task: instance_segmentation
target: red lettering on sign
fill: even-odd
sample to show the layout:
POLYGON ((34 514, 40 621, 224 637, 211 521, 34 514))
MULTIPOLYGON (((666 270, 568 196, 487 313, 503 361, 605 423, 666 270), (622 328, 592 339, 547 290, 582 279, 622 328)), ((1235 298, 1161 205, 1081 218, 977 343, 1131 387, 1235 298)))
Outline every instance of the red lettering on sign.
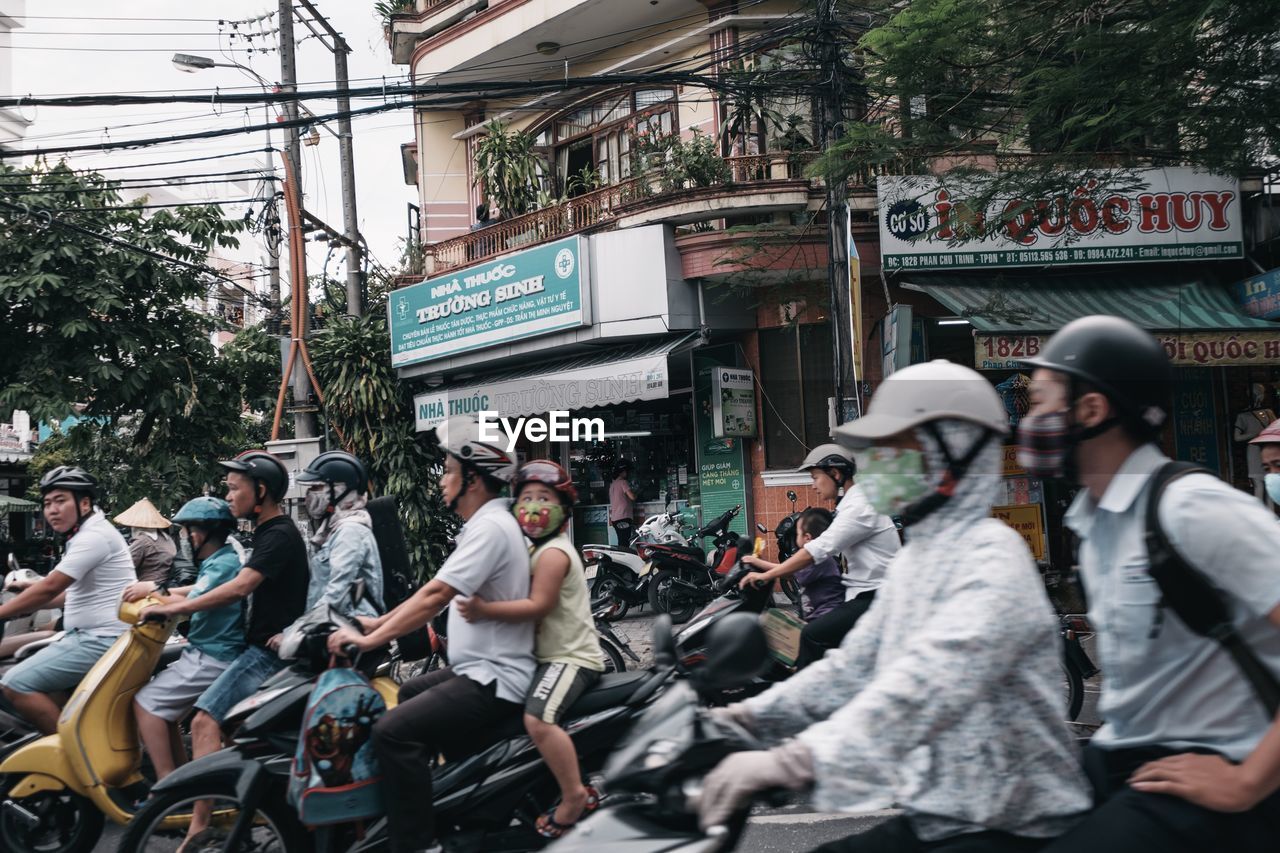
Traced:
POLYGON ((1208 192, 1201 194, 1204 203, 1210 214, 1208 224, 1209 229, 1217 231, 1226 230, 1229 226, 1227 215, 1227 210, 1234 198, 1234 193, 1229 191, 1216 193, 1208 192))
POLYGON ((1102 213, 1103 228, 1111 234, 1122 234, 1128 231, 1132 224, 1128 216, 1131 206, 1130 200, 1121 196, 1111 196, 1103 202, 1102 213))

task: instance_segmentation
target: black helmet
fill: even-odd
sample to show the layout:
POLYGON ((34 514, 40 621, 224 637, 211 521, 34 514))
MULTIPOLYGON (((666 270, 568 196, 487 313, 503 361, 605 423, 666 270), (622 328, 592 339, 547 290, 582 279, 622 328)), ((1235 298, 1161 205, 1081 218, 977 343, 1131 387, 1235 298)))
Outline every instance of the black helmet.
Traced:
POLYGON ((53 490, 65 490, 75 494, 86 494, 93 500, 98 498, 98 480, 83 469, 77 466, 69 466, 63 465, 51 469, 42 476, 39 485, 39 489, 42 496, 53 490))
POLYGON ((288 473, 283 463, 273 455, 263 450, 250 450, 240 454, 232 460, 220 461, 219 465, 228 470, 243 474, 251 479, 264 485, 269 495, 277 502, 283 499, 288 487, 288 473))
POLYGON ((354 491, 358 493, 366 493, 368 486, 368 473, 363 463, 353 455, 344 451, 335 451, 324 452, 314 458, 296 478, 298 483, 327 483, 331 485, 341 484, 346 486, 345 492, 354 491))
POLYGON ((1171 363, 1162 346, 1153 336, 1127 320, 1109 315, 1092 315, 1073 320, 1053 335, 1035 358, 1025 359, 1024 364, 1060 372, 1087 383, 1106 396, 1120 411, 1121 418, 1140 434, 1157 433, 1168 418, 1171 406, 1173 376, 1171 363))

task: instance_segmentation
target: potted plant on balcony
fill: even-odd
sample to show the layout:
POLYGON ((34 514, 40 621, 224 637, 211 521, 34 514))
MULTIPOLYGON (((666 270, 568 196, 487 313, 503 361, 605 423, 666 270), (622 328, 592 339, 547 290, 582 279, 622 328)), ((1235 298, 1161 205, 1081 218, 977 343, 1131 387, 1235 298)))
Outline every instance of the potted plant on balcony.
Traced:
MULTIPOLYGON (((495 119, 486 125, 484 135, 477 140, 474 151, 474 185, 481 187, 483 192, 498 208, 503 219, 512 219, 535 209, 539 195, 539 173, 543 165, 540 156, 534 151, 535 137, 521 131, 509 131, 505 124, 495 119)), ((524 235, 513 235, 512 242, 527 242, 524 235)))
POLYGON ((385 40, 390 47, 391 41, 392 16, 412 12, 416 9, 414 0, 379 0, 374 3, 374 13, 382 23, 385 40))

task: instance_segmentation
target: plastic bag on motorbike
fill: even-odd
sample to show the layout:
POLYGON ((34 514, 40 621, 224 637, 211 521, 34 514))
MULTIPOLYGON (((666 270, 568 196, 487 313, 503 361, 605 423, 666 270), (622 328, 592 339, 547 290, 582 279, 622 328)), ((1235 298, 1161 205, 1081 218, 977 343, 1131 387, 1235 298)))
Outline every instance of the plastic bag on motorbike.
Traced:
POLYGON ((320 675, 307 703, 291 773, 288 796, 304 825, 315 826, 371 819, 384 813, 380 788, 381 776, 371 744, 372 727, 386 710, 384 699, 360 672, 348 668, 330 668, 320 675))

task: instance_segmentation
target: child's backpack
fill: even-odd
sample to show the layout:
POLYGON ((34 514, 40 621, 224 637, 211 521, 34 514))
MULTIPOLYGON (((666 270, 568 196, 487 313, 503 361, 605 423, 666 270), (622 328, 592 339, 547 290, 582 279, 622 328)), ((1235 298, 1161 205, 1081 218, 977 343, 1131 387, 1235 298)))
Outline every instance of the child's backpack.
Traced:
POLYGON ((361 673, 353 669, 334 667, 320 675, 307 703, 294 760, 288 795, 303 824, 313 826, 341 823, 373 818, 383 814, 379 772, 371 743, 372 726, 387 709, 384 700, 361 673))

